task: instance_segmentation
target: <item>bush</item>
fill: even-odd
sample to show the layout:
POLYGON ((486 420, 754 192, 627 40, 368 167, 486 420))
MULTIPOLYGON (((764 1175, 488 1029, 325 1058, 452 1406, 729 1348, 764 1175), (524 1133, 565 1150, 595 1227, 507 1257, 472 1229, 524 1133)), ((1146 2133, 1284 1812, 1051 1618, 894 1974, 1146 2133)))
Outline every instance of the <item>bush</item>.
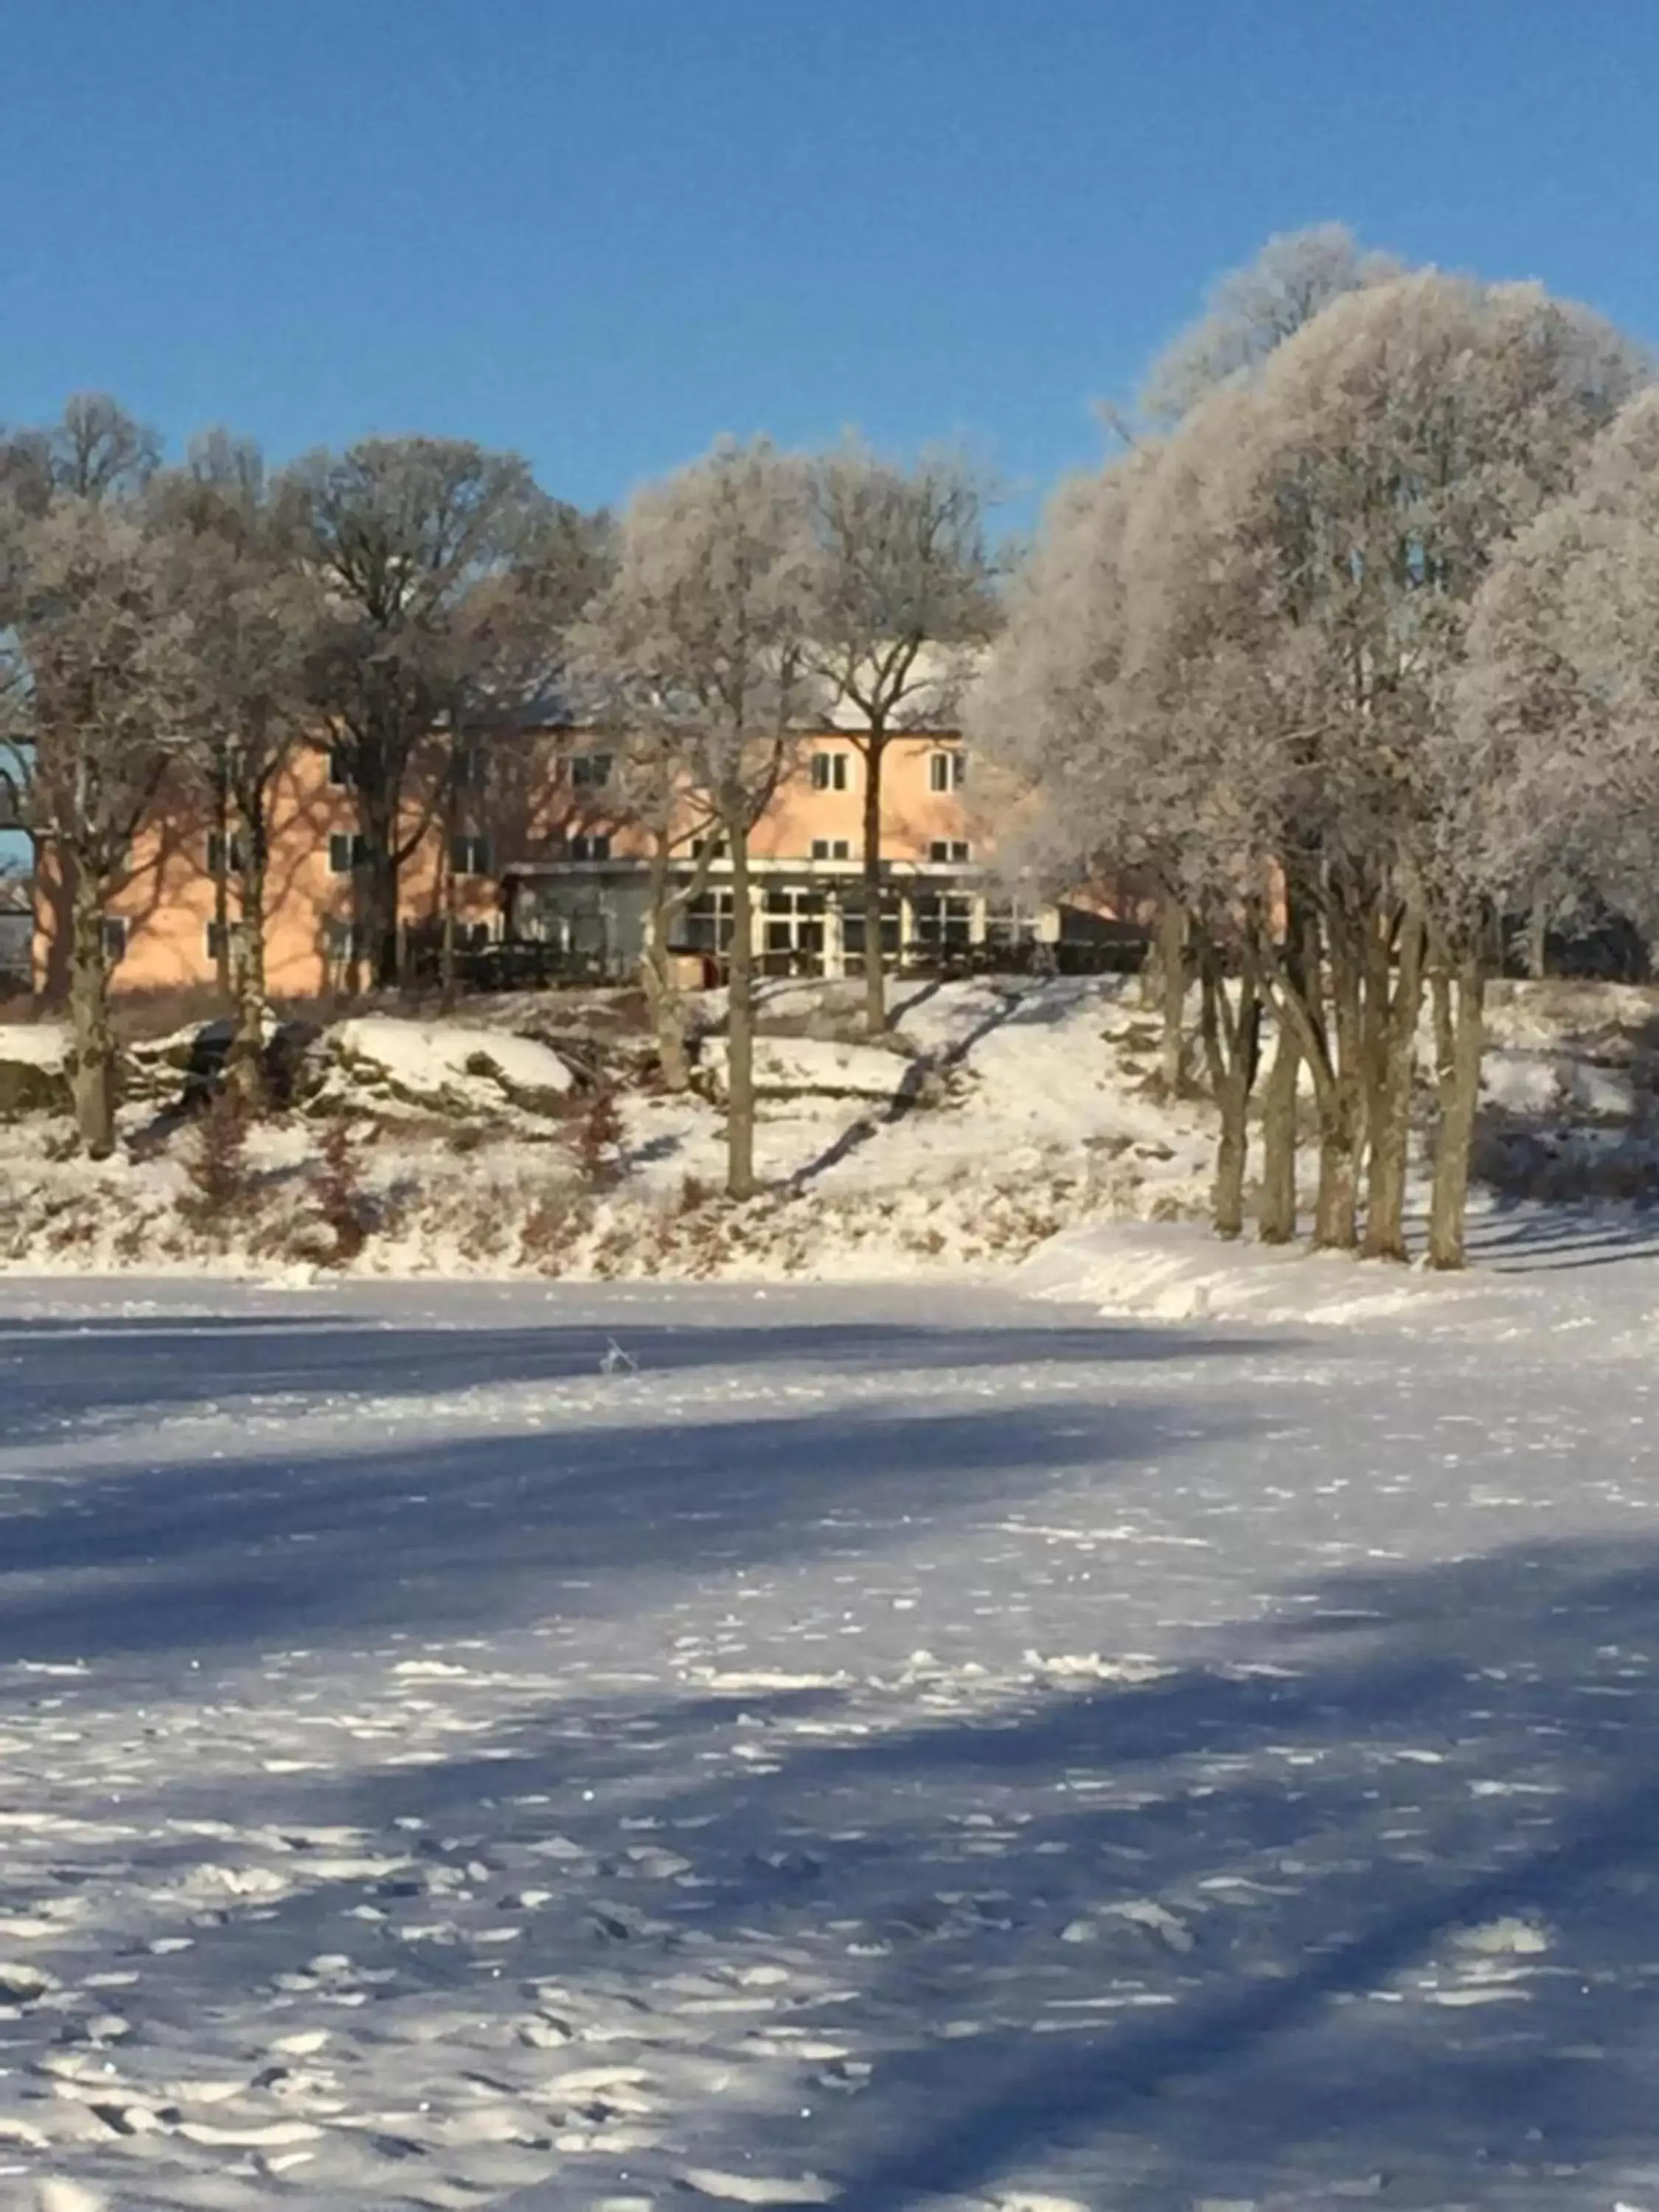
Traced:
POLYGON ((323 1263, 338 1267, 347 1266, 361 1254, 367 1242, 371 1224, 370 1207, 362 1189, 347 1123, 342 1119, 329 1121, 320 1139, 319 1170, 314 1184, 316 1217, 332 1241, 323 1263))
POLYGON ((221 1088, 198 1121, 194 1143, 185 1166, 190 1188, 179 1196, 177 1210, 191 1226, 223 1243, 235 1224, 252 1210, 256 1182, 246 1155, 249 1120, 245 1101, 234 1087, 221 1088))
POLYGON ((576 1138, 576 1154, 583 1181, 590 1189, 611 1188, 623 1179, 621 1149, 626 1131, 613 1086, 603 1085, 594 1091, 580 1121, 576 1138))

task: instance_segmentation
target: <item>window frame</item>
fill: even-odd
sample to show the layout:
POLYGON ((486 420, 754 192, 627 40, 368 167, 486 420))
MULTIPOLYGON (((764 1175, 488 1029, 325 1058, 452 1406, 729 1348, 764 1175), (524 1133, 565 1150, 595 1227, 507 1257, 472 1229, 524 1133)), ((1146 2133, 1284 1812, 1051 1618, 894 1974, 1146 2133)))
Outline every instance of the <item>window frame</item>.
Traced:
POLYGON ((494 872, 491 842, 486 832, 458 831, 450 836, 448 860, 452 878, 471 879, 490 877, 494 872))
POLYGON ((852 789, 851 754, 846 750, 819 749, 811 753, 811 783, 814 791, 846 793, 852 789))
POLYGON ((570 757, 570 782, 572 789, 597 790, 607 787, 611 781, 615 764, 615 754, 610 750, 572 753, 570 757), (592 772, 599 766, 601 771, 596 774, 592 772))

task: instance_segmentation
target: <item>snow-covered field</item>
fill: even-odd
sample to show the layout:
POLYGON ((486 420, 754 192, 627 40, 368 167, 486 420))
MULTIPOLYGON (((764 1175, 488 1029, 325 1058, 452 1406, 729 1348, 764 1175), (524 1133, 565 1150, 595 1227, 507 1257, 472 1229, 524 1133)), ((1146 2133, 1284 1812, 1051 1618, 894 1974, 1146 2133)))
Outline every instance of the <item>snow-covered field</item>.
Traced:
POLYGON ((0 1285, 0 2205, 56 2212, 386 2212, 489 2205, 559 2212, 834 2203, 851 2212, 1152 2212, 1343 2206, 1659 2212, 1659 1463, 1650 1431, 1659 1261, 1589 1225, 1501 1230, 1511 1274, 1474 1301, 1312 1323, 1130 1321, 990 1291, 494 1285, 0 1285))

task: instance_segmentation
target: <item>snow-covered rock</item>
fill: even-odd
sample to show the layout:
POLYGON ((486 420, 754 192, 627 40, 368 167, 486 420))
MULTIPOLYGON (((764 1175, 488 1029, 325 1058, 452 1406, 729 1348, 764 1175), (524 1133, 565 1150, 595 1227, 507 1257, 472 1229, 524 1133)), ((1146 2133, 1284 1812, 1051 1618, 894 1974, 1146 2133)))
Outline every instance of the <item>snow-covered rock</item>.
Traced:
POLYGON ((571 1089, 574 1079, 564 1061, 548 1047, 532 1040, 485 1028, 450 1022, 421 1023, 386 1016, 361 1016, 342 1022, 328 1034, 332 1055, 353 1070, 374 1072, 404 1096, 435 1103, 450 1101, 470 1107, 499 1103, 502 1096, 525 1106, 558 1097, 571 1089))
MULTIPOLYGON (((932 1095, 922 1064, 884 1048, 805 1037, 761 1038, 755 1045, 755 1085, 757 1097, 763 1099, 812 1097, 891 1101, 902 1096, 916 1096, 916 1103, 928 1103, 932 1095)), ((724 1097, 728 1082, 729 1050, 726 1040, 714 1037, 704 1045, 702 1063, 718 1096, 724 1097)))
POLYGON ((10 1119, 24 1114, 58 1110, 68 1107, 69 1097, 66 1068, 69 1039, 67 1030, 58 1024, 0 1024, 0 1119, 10 1119))

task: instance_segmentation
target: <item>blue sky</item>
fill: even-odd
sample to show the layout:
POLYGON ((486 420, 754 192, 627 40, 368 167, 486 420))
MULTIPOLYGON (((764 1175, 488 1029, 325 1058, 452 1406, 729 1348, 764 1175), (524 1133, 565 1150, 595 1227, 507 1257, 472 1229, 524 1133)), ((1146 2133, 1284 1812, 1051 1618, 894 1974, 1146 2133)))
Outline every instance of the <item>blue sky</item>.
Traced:
POLYGON ((276 457, 376 430, 457 434, 526 451, 550 489, 586 503, 611 501, 726 430, 818 441, 849 423, 901 450, 939 434, 964 437, 1002 473, 1021 524, 1054 476, 1099 451, 1090 400, 1130 391, 1149 352, 1195 310, 1206 283, 1274 230, 1334 218, 1415 259, 1547 280, 1659 339, 1655 263, 1659 9, 1613 0, 1583 12, 1555 0, 9 0, 0 27, 9 94, 0 172, 7 234, 0 418, 41 419, 73 388, 108 387, 176 439, 215 420, 257 434, 276 457))

